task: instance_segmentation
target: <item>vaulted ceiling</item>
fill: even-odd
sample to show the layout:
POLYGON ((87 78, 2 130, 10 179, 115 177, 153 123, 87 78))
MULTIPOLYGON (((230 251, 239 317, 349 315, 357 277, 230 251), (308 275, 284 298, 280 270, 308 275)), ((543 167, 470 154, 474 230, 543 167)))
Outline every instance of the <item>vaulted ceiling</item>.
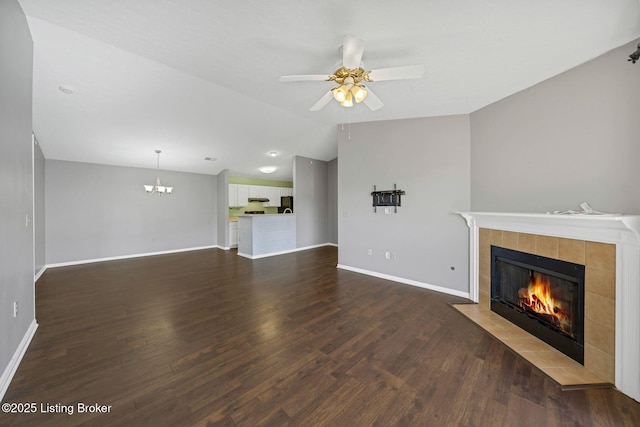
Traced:
POLYGON ((19 0, 26 14, 34 42, 34 130, 47 159, 155 168, 155 149, 162 150, 161 169, 214 174, 228 168, 235 175, 291 180, 293 155, 329 160, 337 156, 336 134, 348 123, 469 113, 583 63, 640 37, 640 3, 636 0, 514 0, 316 1, 294 0, 263 1, 157 0, 19 0), (330 82, 278 83, 278 76, 296 74, 332 74, 341 60, 340 48, 344 34, 352 34, 366 40, 363 62, 365 70, 423 63, 426 71, 423 79, 373 82, 368 85, 386 105, 375 112, 360 104, 346 110, 333 101, 318 113, 308 109, 334 85, 330 82), (279 167, 272 175, 263 175, 256 169, 266 164, 279 167), (270 151, 279 152, 279 157, 268 157, 270 151), (66 95, 59 86, 74 92, 66 95))

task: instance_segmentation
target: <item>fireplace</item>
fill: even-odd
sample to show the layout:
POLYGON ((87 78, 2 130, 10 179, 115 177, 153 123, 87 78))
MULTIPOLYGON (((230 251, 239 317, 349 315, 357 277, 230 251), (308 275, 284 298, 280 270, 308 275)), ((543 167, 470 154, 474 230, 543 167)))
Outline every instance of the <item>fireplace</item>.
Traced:
MULTIPOLYGON (((470 276, 469 299, 477 304, 479 318, 485 318, 484 311, 493 318, 499 315, 490 311, 491 289, 491 245, 502 247, 585 265, 584 330, 584 360, 583 369, 610 383, 625 394, 640 402, 640 335, 638 331, 640 320, 640 215, 559 215, 538 213, 478 212, 460 212, 470 229, 470 276)), ((561 361, 552 368, 547 357, 539 363, 537 355, 545 351, 535 346, 523 349, 521 337, 503 336, 500 340, 562 385, 574 385, 580 383, 565 368, 561 361)), ((586 378, 582 384, 593 384, 595 380, 586 378)), ((493 335, 509 328, 497 327, 493 335)), ((558 354, 571 362, 569 356, 558 354)), ((575 361, 577 369, 581 365, 575 361)))
POLYGON ((584 364, 584 287, 585 267, 582 265, 496 246, 491 246, 491 295, 490 306, 493 311, 554 347, 579 363, 584 364))

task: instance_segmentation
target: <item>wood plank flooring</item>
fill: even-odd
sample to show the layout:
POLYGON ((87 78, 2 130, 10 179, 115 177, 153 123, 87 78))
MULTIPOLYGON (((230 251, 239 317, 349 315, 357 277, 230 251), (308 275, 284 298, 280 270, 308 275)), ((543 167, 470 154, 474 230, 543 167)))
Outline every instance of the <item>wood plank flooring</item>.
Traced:
POLYGON ((13 426, 383 426, 640 426, 640 404, 613 389, 561 391, 553 381, 451 307, 464 299, 337 269, 337 248, 325 247, 253 261, 236 255, 234 251, 208 250, 50 269, 39 280, 36 289, 37 332, 5 396, 4 402, 35 402, 38 414, 0 414, 0 426, 13 426), (111 405, 109 413, 77 413, 77 403, 111 405), (75 413, 39 413, 41 405, 71 406, 75 413))

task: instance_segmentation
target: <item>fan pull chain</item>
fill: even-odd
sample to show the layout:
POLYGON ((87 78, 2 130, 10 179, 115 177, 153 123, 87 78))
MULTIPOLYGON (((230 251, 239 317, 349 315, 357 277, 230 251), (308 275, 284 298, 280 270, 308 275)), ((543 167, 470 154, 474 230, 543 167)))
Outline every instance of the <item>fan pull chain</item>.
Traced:
MULTIPOLYGON (((344 131, 344 114, 345 108, 342 108, 340 109, 341 113, 341 131, 344 131)), ((350 128, 351 123, 349 119, 347 122, 348 132, 348 140, 351 140, 351 126, 350 128)), ((347 114, 350 114, 348 111, 347 114)))

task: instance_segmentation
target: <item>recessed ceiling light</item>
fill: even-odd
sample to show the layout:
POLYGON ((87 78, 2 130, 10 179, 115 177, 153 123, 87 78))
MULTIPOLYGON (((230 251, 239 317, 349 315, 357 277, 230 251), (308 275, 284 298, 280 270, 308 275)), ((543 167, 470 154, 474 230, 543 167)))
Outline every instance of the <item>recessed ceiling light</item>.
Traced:
POLYGON ((271 157, 276 157, 280 154, 276 151, 271 151, 267 154, 271 157))
POLYGON ((259 168, 260 172, 267 174, 274 173, 277 168, 273 166, 264 166, 259 168))
POLYGON ((74 88, 70 86, 64 85, 60 85, 59 88, 60 91, 64 93, 69 95, 74 93, 74 88))
POLYGON ((218 158, 209 157, 205 157, 204 160, 209 161, 216 161, 217 159, 218 158))

